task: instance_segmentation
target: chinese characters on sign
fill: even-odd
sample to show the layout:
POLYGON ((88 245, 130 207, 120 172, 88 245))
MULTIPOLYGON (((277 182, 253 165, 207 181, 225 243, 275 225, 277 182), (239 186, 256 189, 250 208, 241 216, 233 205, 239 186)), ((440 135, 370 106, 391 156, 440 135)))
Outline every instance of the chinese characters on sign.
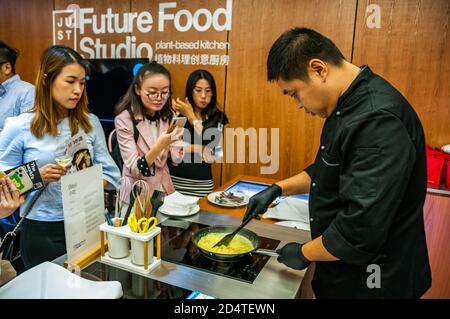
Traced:
POLYGON ((158 63, 163 64, 170 64, 193 65, 206 65, 225 66, 229 64, 229 55, 222 55, 210 54, 212 55, 204 54, 166 54, 160 53, 155 55, 155 59, 158 63))

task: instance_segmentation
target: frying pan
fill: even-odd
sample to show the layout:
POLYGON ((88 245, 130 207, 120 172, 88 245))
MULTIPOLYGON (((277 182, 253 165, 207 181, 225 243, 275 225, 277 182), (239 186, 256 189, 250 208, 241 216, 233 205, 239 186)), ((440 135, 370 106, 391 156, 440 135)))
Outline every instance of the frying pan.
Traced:
POLYGON ((211 258, 220 260, 225 261, 232 261, 239 260, 252 254, 253 253, 260 254, 273 257, 277 257, 278 255, 275 251, 262 249, 258 249, 260 244, 260 240, 259 236, 255 233, 245 228, 241 230, 238 234, 250 240, 254 248, 247 252, 239 254, 224 254, 212 252, 198 246, 199 240, 204 236, 210 233, 222 233, 225 235, 230 233, 236 230, 237 226, 212 226, 203 228, 195 232, 192 236, 192 241, 195 245, 202 253, 211 258))

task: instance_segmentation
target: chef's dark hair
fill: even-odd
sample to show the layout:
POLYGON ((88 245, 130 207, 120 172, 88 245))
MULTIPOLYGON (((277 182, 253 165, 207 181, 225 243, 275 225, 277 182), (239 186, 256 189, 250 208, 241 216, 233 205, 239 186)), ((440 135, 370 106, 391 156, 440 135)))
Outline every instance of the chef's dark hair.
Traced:
POLYGON ((267 73, 268 81, 275 81, 279 79, 287 81, 298 79, 305 81, 309 80, 308 71, 308 67, 310 60, 316 58, 337 66, 341 66, 345 58, 333 42, 329 39, 316 31, 306 28, 292 28, 284 33, 275 41, 270 50, 267 61, 267 73))
POLYGON ((15 65, 17 58, 19 54, 19 50, 16 49, 10 46, 4 42, 0 40, 0 62, 1 64, 10 62, 11 66, 12 72, 14 75, 16 73, 15 69, 15 65))

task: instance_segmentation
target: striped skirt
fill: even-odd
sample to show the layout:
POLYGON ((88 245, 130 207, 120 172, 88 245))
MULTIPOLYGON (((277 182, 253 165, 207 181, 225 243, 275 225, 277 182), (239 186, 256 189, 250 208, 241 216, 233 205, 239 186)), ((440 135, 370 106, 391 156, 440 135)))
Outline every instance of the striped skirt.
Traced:
POLYGON ((184 195, 200 197, 204 197, 214 191, 214 185, 213 180, 200 180, 190 179, 173 176, 171 176, 172 180, 175 190, 184 195))

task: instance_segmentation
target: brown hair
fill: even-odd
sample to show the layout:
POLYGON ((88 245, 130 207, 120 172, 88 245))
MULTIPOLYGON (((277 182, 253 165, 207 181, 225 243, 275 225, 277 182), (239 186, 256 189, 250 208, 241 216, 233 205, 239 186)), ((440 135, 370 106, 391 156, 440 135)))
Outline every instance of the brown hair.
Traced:
MULTIPOLYGON (((38 72, 35 84, 36 88, 36 94, 34 106, 32 111, 35 113, 31 123, 31 133, 38 138, 42 138, 47 133, 53 136, 57 136, 58 110, 54 104, 51 92, 51 85, 64 67, 73 63, 77 63, 86 70, 87 66, 87 62, 74 50, 68 47, 61 45, 55 45, 46 49, 41 58, 40 68, 38 72)), ((75 108, 68 111, 69 123, 71 129, 72 135, 75 135, 80 127, 87 133, 92 130, 92 126, 89 120, 88 99, 87 97, 86 88, 83 89, 80 100, 75 108)))

